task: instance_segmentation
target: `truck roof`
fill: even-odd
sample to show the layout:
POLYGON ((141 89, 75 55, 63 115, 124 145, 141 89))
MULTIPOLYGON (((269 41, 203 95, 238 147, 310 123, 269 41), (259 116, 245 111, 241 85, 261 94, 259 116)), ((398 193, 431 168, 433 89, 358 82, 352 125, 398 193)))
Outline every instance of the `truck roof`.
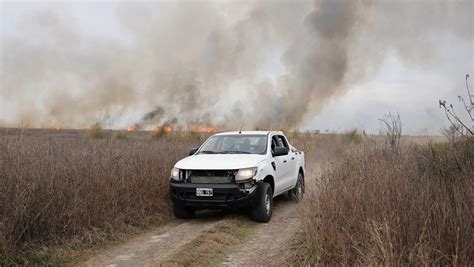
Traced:
POLYGON ((279 134, 283 134, 283 132, 281 131, 240 131, 242 132, 236 131, 231 131, 227 132, 223 132, 215 134, 216 135, 240 135, 238 134, 245 135, 267 135, 271 133, 279 134))

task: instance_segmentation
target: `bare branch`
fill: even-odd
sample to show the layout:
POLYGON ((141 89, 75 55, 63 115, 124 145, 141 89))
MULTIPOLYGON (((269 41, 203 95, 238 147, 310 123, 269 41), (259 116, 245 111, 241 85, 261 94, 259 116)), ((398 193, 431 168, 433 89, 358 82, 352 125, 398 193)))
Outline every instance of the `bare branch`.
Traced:
POLYGON ((459 99, 462 103, 463 101, 463 104, 466 110, 472 121, 474 121, 474 117, 472 115, 472 111, 474 108, 474 107, 472 104, 469 108, 469 105, 468 107, 463 97, 462 96, 458 96, 459 99))
MULTIPOLYGON (((451 124, 451 126, 461 134, 464 135, 463 130, 464 129, 473 136, 474 134, 473 130, 464 123, 456 113, 454 108, 452 104, 448 104, 445 100, 439 100, 439 107, 444 109, 447 118, 451 124), (455 122, 452 120, 454 118, 455 122)), ((474 103, 473 99, 474 95, 471 95, 467 81, 469 77, 469 74, 466 74, 465 81, 469 99, 469 106, 466 102, 462 96, 458 96, 459 101, 463 103, 464 107, 468 114, 472 122, 474 122, 474 119, 472 115, 472 111, 474 110, 474 103)))
POLYGON ((470 104, 473 105, 474 105, 474 100, 473 102, 474 95, 471 94, 469 88, 467 81, 470 77, 469 74, 466 74, 465 81, 467 92, 468 92, 468 96, 470 100, 470 104))
MULTIPOLYGON (((474 132, 468 127, 456 116, 454 112, 449 109, 445 104, 441 105, 439 105, 445 109, 446 115, 448 119, 452 125, 457 125, 450 119, 450 115, 453 118, 461 125, 472 135, 474 135, 474 132)), ((452 107, 452 105, 449 106, 452 107)), ((440 103, 442 102, 441 100, 440 103)))
MULTIPOLYGON (((384 125, 386 132, 386 144, 389 144, 392 149, 398 149, 402 132, 402 128, 401 121, 399 113, 398 112, 396 116, 389 113, 388 114, 384 114, 382 118, 379 118, 379 121, 384 125)), ((441 101, 440 104, 441 106, 441 101)))

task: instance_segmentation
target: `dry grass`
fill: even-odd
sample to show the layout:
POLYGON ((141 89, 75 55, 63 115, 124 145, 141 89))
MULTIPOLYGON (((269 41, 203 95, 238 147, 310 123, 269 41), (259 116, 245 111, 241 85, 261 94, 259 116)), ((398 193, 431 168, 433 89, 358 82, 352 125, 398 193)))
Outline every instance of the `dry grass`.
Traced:
POLYGON ((133 139, 127 132, 123 131, 119 131, 113 136, 117 139, 120 140, 129 141, 133 139))
POLYGON ((0 129, 0 218, 0 265, 11 263, 48 263, 51 259, 47 254, 42 258, 37 259, 37 252, 47 246, 61 245, 73 240, 77 243, 95 245, 117 237, 133 228, 144 228, 157 225, 171 218, 168 193, 169 171, 177 160, 187 155, 188 149, 197 145, 200 141, 196 139, 165 140, 153 141, 137 133, 137 138, 125 141, 113 138, 99 139, 90 139, 90 132, 42 130, 9 131, 0 129))
MULTIPOLYGON (((289 137, 292 144, 305 152, 309 177, 313 175, 314 162, 330 161, 334 162, 325 171, 311 200, 304 218, 305 234, 301 241, 298 262, 313 264, 353 263, 366 264, 454 264, 467 264, 472 261, 473 247, 469 242, 473 235, 473 149, 472 141, 454 147, 448 144, 428 144, 420 138, 408 138, 419 145, 402 146, 399 152, 382 148, 383 138, 363 136, 354 130, 342 135, 317 135, 305 133, 290 133, 289 137)), ((197 146, 207 137, 201 133, 175 132, 151 139, 149 132, 107 134, 99 139, 92 138, 90 131, 56 130, 0 130, 0 245, 0 266, 14 263, 27 264, 64 264, 56 255, 46 248, 50 246, 64 248, 77 244, 61 252, 68 257, 79 248, 101 245, 111 240, 120 240, 124 235, 158 225, 172 218, 169 205, 168 188, 169 171, 177 160, 187 155, 189 148, 197 146)))
POLYGON ((244 242, 253 232, 256 223, 250 221, 237 218, 233 218, 233 219, 221 221, 210 229, 205 231, 200 235, 187 244, 180 250, 161 263, 161 266, 217 266, 223 259, 229 250, 244 242))
POLYGON ((457 143, 404 144, 398 152, 377 142, 365 142, 361 145, 346 150, 343 155, 335 159, 326 167, 317 183, 317 189, 310 195, 303 215, 304 225, 304 232, 297 247, 297 263, 308 265, 470 265, 474 259, 474 227, 474 140, 470 139, 457 143))
POLYGON ((100 123, 94 123, 88 130, 88 136, 92 139, 101 139, 106 137, 106 133, 105 131, 100 123))

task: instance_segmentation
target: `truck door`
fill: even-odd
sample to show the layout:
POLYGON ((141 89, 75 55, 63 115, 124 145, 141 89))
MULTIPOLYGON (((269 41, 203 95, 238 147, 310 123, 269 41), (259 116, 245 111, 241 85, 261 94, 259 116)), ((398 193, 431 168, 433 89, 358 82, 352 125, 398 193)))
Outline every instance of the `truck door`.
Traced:
MULTIPOLYGON (((273 160, 275 163, 275 178, 274 176, 275 184, 275 190, 274 195, 278 194, 287 189, 288 179, 289 173, 290 171, 288 161, 288 155, 281 156, 273 156, 273 160)), ((271 140, 272 144, 271 143, 272 155, 275 147, 284 147, 282 140, 278 135, 274 135, 271 140)))
POLYGON ((289 143, 285 136, 281 135, 277 135, 280 142, 284 147, 288 149, 289 153, 284 157, 286 158, 285 167, 286 172, 284 177, 285 177, 283 184, 283 190, 288 190, 294 187, 296 183, 295 184, 297 177, 296 167, 297 169, 296 163, 296 159, 295 154, 291 149, 289 145, 289 143))

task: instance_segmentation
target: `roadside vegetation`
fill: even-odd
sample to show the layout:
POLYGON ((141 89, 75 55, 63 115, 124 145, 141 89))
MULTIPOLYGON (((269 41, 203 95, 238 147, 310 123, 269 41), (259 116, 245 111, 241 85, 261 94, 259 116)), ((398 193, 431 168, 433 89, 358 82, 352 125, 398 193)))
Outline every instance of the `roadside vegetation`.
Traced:
MULTIPOLYGON (((474 234, 474 138, 467 136, 457 138, 455 142, 414 142, 408 139, 401 139, 396 127, 387 132, 386 142, 377 141, 373 138, 366 138, 358 145, 346 146, 340 155, 328 161, 316 183, 315 188, 307 197, 302 215, 303 219, 303 232, 299 238, 295 247, 295 256, 292 260, 300 265, 455 265, 465 266, 472 264, 474 252, 473 238, 474 234)), ((397 126, 396 116, 395 121, 387 120, 391 126, 397 126)))
MULTIPOLYGON (((307 177, 318 177, 316 184, 309 184, 303 212, 304 234, 299 238, 292 264, 403 264, 407 263, 450 264, 468 264, 474 252, 471 243, 473 219, 473 158, 474 149, 472 139, 456 138, 454 143, 428 142, 426 138, 405 138, 395 150, 382 136, 369 136, 359 131, 354 130, 341 134, 315 134, 294 132, 287 134, 294 146, 306 152, 307 177), (322 176, 316 163, 331 162, 323 168, 322 176)), ((177 160, 187 155, 190 148, 198 146, 208 135, 194 132, 171 132, 156 138, 150 138, 150 132, 111 132, 98 139, 88 131, 0 129, 0 230, 0 265, 23 264, 42 264, 61 265, 73 263, 89 250, 126 239, 132 235, 168 222, 172 217, 168 193, 169 171, 177 160)), ((234 233, 229 226, 241 222, 225 220, 217 232, 207 233, 212 237, 193 240, 200 252, 207 253, 215 245, 224 249, 212 250, 216 258, 222 257, 224 251, 241 241, 251 231, 251 223, 242 225, 243 232, 234 233)), ((185 258, 174 257, 167 259, 167 264, 185 264, 195 257, 191 249, 185 258)), ((214 264, 216 259, 203 257, 198 259, 206 264, 214 264)))
POLYGON ((126 234, 162 224, 171 218, 168 196, 169 171, 177 160, 187 155, 189 148, 197 145, 200 140, 181 138, 177 140, 150 140, 147 135, 141 138, 138 132, 136 138, 121 136, 115 138, 102 135, 103 130, 99 127, 94 127, 84 132, 68 130, 28 130, 0 129, 0 265, 17 264, 60 264, 78 250, 121 238, 126 234), (70 246, 70 251, 61 251, 70 246))
MULTIPOLYGON (((172 219, 168 192, 169 172, 177 160, 186 156, 190 148, 196 147, 205 140, 208 134, 193 132, 172 132, 156 137, 154 133, 137 131, 133 132, 114 131, 106 132, 99 124, 87 130, 0 129, 0 203, 0 265, 21 264, 44 264, 61 265, 75 260, 91 248, 99 247, 125 239, 143 230, 158 226, 172 219)), ((332 146, 333 140, 339 140, 338 135, 316 135, 305 133, 292 133, 290 137, 296 146, 306 152, 308 162, 314 162, 341 150, 340 146, 332 146)))

